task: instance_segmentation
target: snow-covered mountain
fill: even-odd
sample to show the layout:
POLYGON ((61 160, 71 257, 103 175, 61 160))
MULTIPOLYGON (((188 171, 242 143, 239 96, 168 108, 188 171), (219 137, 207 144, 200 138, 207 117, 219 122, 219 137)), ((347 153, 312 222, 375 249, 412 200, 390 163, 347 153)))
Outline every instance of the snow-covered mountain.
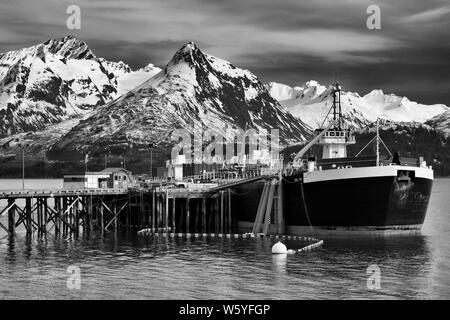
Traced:
MULTIPOLYGON (((279 129, 282 144, 303 141, 311 136, 311 130, 320 126, 332 103, 332 89, 312 80, 300 86, 294 87, 272 82, 265 86, 250 71, 237 68, 228 62, 204 53, 192 42, 179 49, 163 70, 151 64, 134 72, 126 63, 109 61, 95 56, 85 43, 70 36, 61 39, 53 39, 32 47, 0 54, 0 145, 5 146, 0 151, 0 156, 18 154, 22 142, 28 143, 30 156, 38 155, 42 158, 60 159, 61 155, 69 159, 74 155, 83 157, 85 151, 93 155, 103 155, 106 149, 119 156, 134 146, 137 153, 149 143, 159 143, 160 150, 170 150, 172 132, 177 128, 198 132, 212 129, 228 137, 230 133, 237 130, 254 128, 264 133, 271 129, 279 129)), ((424 123, 441 130, 449 129, 450 109, 444 105, 423 105, 392 94, 386 94, 379 90, 375 90, 361 97, 358 93, 342 91, 342 101, 343 113, 348 123, 357 128, 363 128, 380 118, 389 121, 408 123, 424 123)))
POLYGON ((426 122, 425 123, 442 132, 447 136, 450 136, 450 110, 448 110, 443 113, 439 114, 426 122))
POLYGON ((0 54, 0 137, 12 134, 43 129, 49 124, 53 124, 82 115, 96 107, 111 101, 131 88, 140 84, 161 70, 151 65, 135 72, 123 62, 112 62, 95 56, 85 43, 72 36, 67 36, 60 39, 51 39, 43 43, 27 48, 0 54))
POLYGON ((271 129, 279 129, 281 143, 303 140, 309 136, 310 132, 303 123, 292 115, 273 98, 256 76, 249 71, 240 69, 225 61, 202 52, 194 43, 190 42, 179 49, 163 70, 141 85, 114 101, 95 109, 91 115, 77 125, 52 148, 52 153, 67 154, 74 150, 78 155, 80 150, 89 145, 91 155, 106 149, 115 150, 127 148, 130 144, 144 146, 151 142, 171 145, 171 133, 176 128, 187 129, 193 133, 212 129, 226 137, 235 130, 253 128, 265 133, 271 129))
POLYGON ((311 99, 316 97, 321 94, 327 89, 325 86, 321 85, 315 80, 312 80, 307 82, 302 86, 291 87, 287 85, 281 83, 273 82, 269 82, 266 87, 273 98, 274 97, 276 100, 281 101, 295 99, 302 101, 307 101, 311 99))
POLYGON ((402 97, 392 94, 386 94, 381 90, 374 90, 364 96, 363 95, 363 100, 381 112, 387 119, 398 122, 418 122, 423 123, 437 115, 449 110, 449 108, 442 104, 426 105, 411 101, 407 97, 402 97))
MULTIPOLYGON (((426 105, 411 101, 408 98, 384 93, 380 90, 374 90, 363 96, 353 92, 342 91, 341 96, 341 103, 343 115, 348 124, 356 128, 362 128, 378 119, 378 118, 397 122, 416 122, 423 123, 438 115, 450 110, 448 107, 442 104, 426 105)), ((272 96, 275 98, 294 115, 299 117, 312 128, 316 128, 320 126, 331 107, 333 99, 331 87, 326 87, 313 80, 306 83, 302 86, 292 88, 286 85, 277 83, 269 83, 267 87, 272 96)))

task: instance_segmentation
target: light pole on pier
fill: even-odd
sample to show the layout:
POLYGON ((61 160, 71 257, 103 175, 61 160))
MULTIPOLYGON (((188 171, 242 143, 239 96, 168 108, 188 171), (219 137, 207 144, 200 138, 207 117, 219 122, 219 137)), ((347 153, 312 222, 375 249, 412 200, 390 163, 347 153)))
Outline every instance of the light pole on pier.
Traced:
POLYGON ((147 146, 149 146, 150 152, 150 179, 152 179, 153 175, 152 169, 153 161, 152 159, 153 155, 153 151, 154 145, 155 144, 151 143, 147 146))
POLYGON ((22 189, 25 189, 25 149, 28 145, 25 143, 20 143, 19 145, 22 150, 22 189))
POLYGON ((25 171, 24 167, 25 165, 24 158, 24 154, 25 146, 22 146, 22 189, 25 189, 25 181, 24 183, 25 177, 25 171))
POLYGON ((89 156, 87 152, 85 155, 85 172, 88 172, 88 166, 89 156))

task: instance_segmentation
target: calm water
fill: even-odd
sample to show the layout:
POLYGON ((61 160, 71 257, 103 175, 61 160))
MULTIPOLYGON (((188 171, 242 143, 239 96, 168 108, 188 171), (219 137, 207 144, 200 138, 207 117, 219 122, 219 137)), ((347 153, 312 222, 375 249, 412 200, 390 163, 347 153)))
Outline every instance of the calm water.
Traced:
MULTIPOLYGON (((133 233, 88 240, 55 239, 51 234, 45 239, 28 239, 23 235, 18 236, 14 243, 9 241, 0 229, 0 298, 39 299, 94 299, 212 299, 384 299, 413 299, 450 298, 450 179, 436 179, 424 228, 419 236, 377 238, 326 238, 323 247, 308 253, 283 256, 272 256, 269 251, 274 240, 266 239, 181 240, 137 236, 133 233), (374 264, 381 269, 381 288, 377 290, 367 289, 367 267, 374 264), (81 289, 67 289, 67 280, 69 275, 66 271, 71 264, 81 269, 81 289)), ((0 181, 0 189, 6 189, 16 182, 19 189, 22 181, 0 181)), ((50 184, 57 186, 60 181, 40 181, 28 182, 39 187, 50 184)), ((298 248, 303 244, 294 240, 286 243, 289 248, 298 248)))

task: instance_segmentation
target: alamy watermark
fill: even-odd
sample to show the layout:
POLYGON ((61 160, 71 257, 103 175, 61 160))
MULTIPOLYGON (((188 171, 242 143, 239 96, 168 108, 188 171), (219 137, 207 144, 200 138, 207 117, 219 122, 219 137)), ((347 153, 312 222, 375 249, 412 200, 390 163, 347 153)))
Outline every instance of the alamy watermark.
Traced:
POLYGON ((72 265, 67 268, 67 272, 69 275, 67 279, 66 284, 68 289, 71 290, 77 289, 77 290, 81 289, 81 271, 80 267, 75 265, 72 265))
POLYGON ((81 8, 77 5, 69 5, 66 10, 66 13, 69 15, 66 20, 66 25, 69 30, 80 29, 81 29, 81 8))
POLYGON ((171 158, 174 163, 183 155, 183 162, 188 163, 192 162, 197 163, 227 163, 236 162, 247 159, 279 159, 280 147, 279 129, 274 129, 264 132, 260 132, 255 129, 244 130, 238 129, 222 133, 212 130, 197 130, 177 129, 173 131, 172 140, 175 144, 171 153, 171 158))
POLYGON ((374 264, 372 265, 371 265, 367 268, 366 273, 371 275, 368 278, 366 283, 369 290, 376 290, 381 289, 381 270, 378 265, 374 264))
POLYGON ((371 5, 367 7, 366 13, 369 14, 369 15, 366 21, 366 25, 369 30, 380 30, 381 28, 381 10, 379 6, 377 5, 371 5))
POLYGON ((58 271, 42 272, 37 271, 35 272, 30 272, 30 280, 33 282, 46 282, 50 281, 55 283, 59 283, 65 287, 70 290, 77 290, 81 289, 81 268, 76 265, 71 265, 66 268, 58 271))

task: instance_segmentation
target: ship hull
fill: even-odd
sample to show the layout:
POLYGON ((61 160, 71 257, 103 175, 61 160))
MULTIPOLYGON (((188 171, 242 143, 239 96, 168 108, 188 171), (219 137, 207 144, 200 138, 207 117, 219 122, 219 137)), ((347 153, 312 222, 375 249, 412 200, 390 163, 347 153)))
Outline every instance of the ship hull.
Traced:
MULTIPOLYGON (((350 233, 361 234, 383 234, 412 233, 420 231, 426 215, 433 182, 433 174, 431 169, 425 168, 394 166, 380 167, 352 168, 318 171, 284 177, 282 186, 283 194, 283 213, 285 220, 285 234, 303 234, 311 232, 317 234, 346 234, 350 233)), ((238 224, 240 231, 251 231, 262 187, 261 182, 252 186, 242 186, 241 192, 247 192, 248 207, 239 213, 238 224), (250 192, 256 196, 250 196, 250 192)))

